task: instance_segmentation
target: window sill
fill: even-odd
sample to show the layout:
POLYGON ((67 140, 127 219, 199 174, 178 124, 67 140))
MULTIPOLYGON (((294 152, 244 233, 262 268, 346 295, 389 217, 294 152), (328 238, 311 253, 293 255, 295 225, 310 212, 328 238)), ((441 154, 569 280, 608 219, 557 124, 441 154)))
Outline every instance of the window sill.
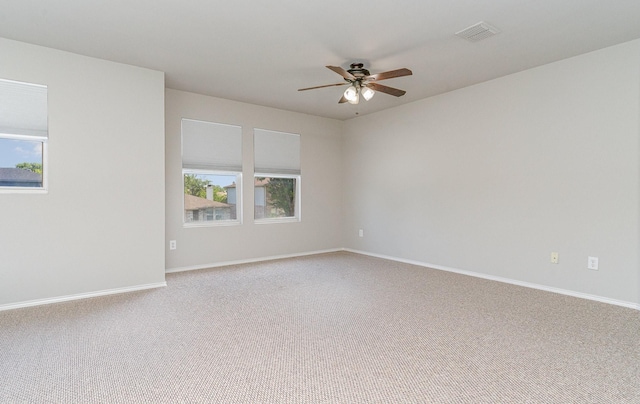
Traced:
POLYGON ((16 188, 10 187, 4 187, 0 188, 0 194, 47 194, 49 190, 42 188, 28 188, 14 187, 16 188))
POLYGON ((183 227, 186 228, 201 228, 220 227, 237 226, 243 224, 239 221, 225 221, 223 222, 216 222, 194 223, 183 223, 183 227))
POLYGON ((262 224, 283 223, 297 223, 301 221, 300 218, 294 217, 289 217, 285 218, 275 218, 259 219, 255 219, 254 222, 256 224, 262 224))

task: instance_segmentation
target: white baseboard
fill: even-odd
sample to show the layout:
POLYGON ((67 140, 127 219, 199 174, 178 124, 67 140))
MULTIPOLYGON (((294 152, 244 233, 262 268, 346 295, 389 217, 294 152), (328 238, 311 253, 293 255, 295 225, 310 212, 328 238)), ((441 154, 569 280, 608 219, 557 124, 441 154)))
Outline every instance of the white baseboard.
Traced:
POLYGON ((235 265, 282 259, 327 253, 346 251, 342 248, 337 248, 335 249, 321 250, 299 253, 271 256, 240 260, 220 262, 201 265, 166 269, 164 273, 172 273, 188 271, 235 265))
POLYGON ((0 305, 0 311, 50 304, 82 299, 103 296, 138 291, 162 287, 166 287, 167 286, 166 282, 158 282, 158 283, 139 285, 131 287, 127 287, 103 290, 92 292, 57 297, 53 298, 39 299, 10 304, 0 305))
POLYGON ((371 253, 363 251, 345 248, 343 251, 385 259, 429 268, 439 270, 456 273, 499 282, 535 289, 576 297, 633 309, 640 310, 640 305, 632 302, 622 301, 605 297, 594 295, 558 288, 527 282, 520 281, 511 279, 464 270, 437 265, 430 264, 422 262, 378 254, 371 253))
MULTIPOLYGON (((343 251, 363 255, 444 271, 461 274, 494 281, 576 297, 633 309, 640 310, 640 304, 558 288, 485 274, 406 259, 347 248, 331 249, 256 258, 232 261, 221 262, 195 266, 167 269, 165 273, 172 273, 226 266, 298 257, 343 251)), ((39 299, 15 303, 0 305, 0 311, 43 305, 102 296, 138 291, 168 286, 166 282, 158 282, 158 283, 139 285, 131 287, 118 288, 43 299, 39 299)))

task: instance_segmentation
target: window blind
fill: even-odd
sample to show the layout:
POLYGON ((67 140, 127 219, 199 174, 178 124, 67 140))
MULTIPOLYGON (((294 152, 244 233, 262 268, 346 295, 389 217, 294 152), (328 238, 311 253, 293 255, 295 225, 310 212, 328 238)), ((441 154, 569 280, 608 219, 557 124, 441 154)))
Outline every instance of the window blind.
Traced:
POLYGON ((187 119, 182 119, 182 154, 183 168, 242 172, 242 127, 187 119))
POLYGON ((300 168, 300 135, 259 129, 254 129, 254 144, 255 172, 260 173, 289 174, 299 175, 301 171, 300 168))
POLYGON ((47 87, 45 86, 0 79, 0 133, 10 135, 31 136, 45 139, 48 135, 47 104, 47 87))

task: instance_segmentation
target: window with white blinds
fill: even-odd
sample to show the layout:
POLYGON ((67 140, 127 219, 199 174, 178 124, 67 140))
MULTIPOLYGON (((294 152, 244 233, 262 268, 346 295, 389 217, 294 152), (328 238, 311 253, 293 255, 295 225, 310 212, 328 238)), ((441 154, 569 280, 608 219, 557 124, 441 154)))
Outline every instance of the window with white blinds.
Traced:
POLYGON ((182 150, 183 168, 231 171, 242 171, 242 132, 241 127, 237 126, 187 119, 182 119, 182 150))
POLYGON ((288 133, 258 129, 254 129, 255 173, 272 173, 300 175, 300 135, 288 133))
POLYGON ((188 119, 182 119, 182 156, 184 199, 184 226, 194 226, 228 224, 240 224, 242 209, 242 129, 238 126, 188 119))
POLYGON ((45 190, 47 174, 46 163, 47 144, 48 140, 48 123, 47 86, 0 79, 0 191, 32 191, 45 190))
POLYGON ((300 221, 300 211, 301 170, 300 159, 300 135, 260 129, 254 129, 254 219, 259 223, 290 221, 300 221))

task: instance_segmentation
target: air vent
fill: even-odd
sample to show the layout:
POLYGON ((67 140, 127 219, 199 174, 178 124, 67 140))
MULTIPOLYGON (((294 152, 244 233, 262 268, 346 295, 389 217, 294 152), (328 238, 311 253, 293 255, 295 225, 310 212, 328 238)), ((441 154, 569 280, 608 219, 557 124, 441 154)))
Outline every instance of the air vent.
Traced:
POLYGON ((475 42, 491 37, 501 32, 498 29, 484 22, 480 22, 473 25, 454 34, 471 42, 475 42))

